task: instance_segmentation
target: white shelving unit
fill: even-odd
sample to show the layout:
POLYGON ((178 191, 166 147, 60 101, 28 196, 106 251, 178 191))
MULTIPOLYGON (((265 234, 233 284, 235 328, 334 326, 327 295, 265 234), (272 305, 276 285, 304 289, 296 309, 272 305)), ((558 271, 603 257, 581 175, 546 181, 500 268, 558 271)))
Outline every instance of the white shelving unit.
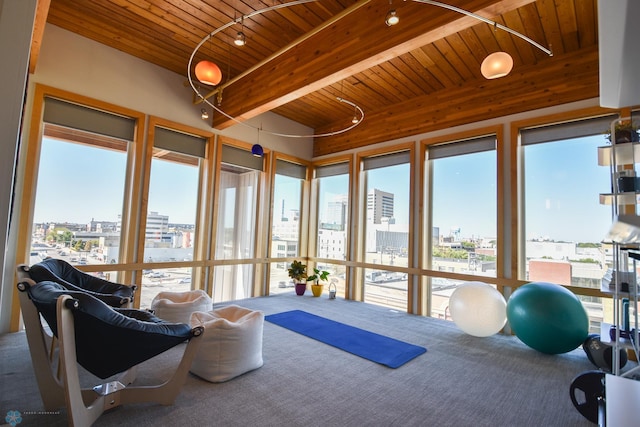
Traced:
MULTIPOLYGON (((615 142, 615 125, 621 121, 629 121, 629 118, 614 120, 611 124, 611 145, 598 148, 598 164, 610 167, 611 181, 611 192, 600 194, 600 204, 611 205, 613 224, 603 243, 612 245, 613 266, 602 279, 601 291, 612 295, 613 305, 613 324, 602 323, 601 331, 601 341, 612 343, 613 351, 612 375, 621 375, 620 366, 619 349, 632 350, 638 360, 638 312, 638 295, 637 262, 640 258, 640 188, 640 142, 615 142), (622 334, 627 335, 632 330, 631 338, 621 337, 621 329, 625 326, 629 329, 622 334), (624 300, 628 301, 626 310, 622 308, 624 300), (615 327, 615 333, 610 335, 611 327, 615 327)), ((635 374, 637 367, 624 373, 623 376, 630 376, 635 374)))

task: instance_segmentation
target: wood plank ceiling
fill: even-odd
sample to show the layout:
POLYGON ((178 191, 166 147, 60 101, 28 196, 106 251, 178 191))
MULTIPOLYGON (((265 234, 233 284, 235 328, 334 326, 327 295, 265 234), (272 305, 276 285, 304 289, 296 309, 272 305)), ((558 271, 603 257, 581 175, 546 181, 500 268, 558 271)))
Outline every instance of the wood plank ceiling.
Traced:
MULTIPOLYGON (((223 72, 221 109, 240 121, 269 110, 315 129, 316 135, 347 127, 355 113, 353 106, 335 101, 339 96, 358 104, 366 112, 363 122, 351 131, 329 137, 315 138, 313 154, 317 156, 457 125, 598 96, 597 0, 446 0, 447 3, 475 13, 520 32, 553 51, 553 57, 510 33, 459 13, 413 0, 320 0, 254 15, 230 26, 202 45, 192 64, 206 58, 218 64, 223 72), (487 81, 480 73, 480 64, 486 55, 500 49, 512 55, 515 64, 509 77, 487 81), (383 22, 388 10, 396 9, 401 23, 390 27, 383 22), (242 48, 232 44, 239 30, 245 34, 248 42, 242 48)), ((42 27, 42 20, 186 76, 190 56, 198 43, 215 29, 264 8, 282 3, 278 0, 41 0, 36 30, 42 27)), ((217 113, 212 118, 213 127, 221 129, 236 123, 217 113)), ((34 37, 34 54, 37 58, 38 37, 34 37)))

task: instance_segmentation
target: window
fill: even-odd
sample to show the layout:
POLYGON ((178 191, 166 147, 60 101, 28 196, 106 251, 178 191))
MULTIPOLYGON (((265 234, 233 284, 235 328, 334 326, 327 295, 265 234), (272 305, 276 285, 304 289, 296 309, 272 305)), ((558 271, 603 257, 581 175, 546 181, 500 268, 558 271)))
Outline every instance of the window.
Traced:
POLYGON ((318 203, 316 239, 316 257, 343 260, 347 259, 347 247, 349 208, 349 174, 348 163, 321 167, 316 170, 316 183, 318 191, 318 203))
MULTIPOLYGON (((524 260, 521 264, 520 278, 531 281, 544 281, 564 285, 600 289, 602 279, 612 262, 611 253, 601 242, 610 227, 612 219, 611 207, 600 203, 599 194, 611 192, 611 180, 609 168, 598 165, 598 146, 607 145, 603 133, 615 117, 609 116, 536 128, 521 130, 524 225, 521 238, 524 246, 524 260)), ((594 326, 603 320, 603 304, 598 297, 581 297, 594 326)))
POLYGON ((380 268, 365 268, 364 301, 406 310, 408 302, 407 297, 407 274, 400 271, 386 269, 385 266, 408 267, 410 203, 410 151, 396 153, 366 158, 363 161, 363 174, 365 185, 365 192, 363 202, 366 207, 364 258, 366 263, 379 264, 380 268))
MULTIPOLYGON (((430 146, 428 150, 429 165, 432 177, 430 181, 432 227, 430 255, 430 268, 434 270, 482 276, 496 277, 497 241, 497 179, 496 136, 490 136, 430 146)), ((431 315, 435 317, 448 318, 449 297, 460 281, 441 278, 431 278, 431 315)))
MULTIPOLYGON (((160 127, 155 127, 150 173, 147 208, 144 235, 144 263, 173 262, 188 262, 193 260, 197 218, 200 164, 205 155, 207 139, 160 127)), ((191 289, 191 267, 177 267, 177 268, 147 271, 142 275, 141 307, 147 307, 158 293, 164 291, 185 291, 191 289)))
MULTIPOLYGON (((349 163, 340 163, 316 168, 315 184, 317 189, 318 201, 316 240, 316 257, 344 261, 348 259, 347 246, 349 231, 349 163)), ((346 270, 345 265, 329 264, 316 266, 321 270, 330 271, 329 283, 335 285, 337 295, 345 295, 345 278, 346 270)))
MULTIPOLYGON (((235 147, 224 145, 222 149, 222 159, 219 182, 219 199, 217 203, 218 217, 215 247, 215 259, 234 260, 249 259, 255 257, 255 242, 259 186, 263 164, 263 159, 252 156, 250 152, 235 147)), ((254 267, 250 264, 225 264, 214 268, 214 302, 227 301, 250 297, 252 292, 254 272, 254 267)))
MULTIPOLYGON (((305 166, 278 159, 276 163, 276 168, 274 180, 272 222, 271 257, 299 257, 301 250, 300 225, 302 206, 302 193, 307 171, 305 166)), ((292 288, 293 284, 287 273, 288 263, 271 263, 270 293, 286 292, 286 288, 292 288)))
POLYGON ((41 146, 34 210, 34 223, 32 233, 31 264, 45 257, 59 258, 76 265, 97 264, 113 264, 121 262, 120 255, 122 227, 120 223, 125 197, 127 154, 134 137, 135 120, 64 101, 46 97, 45 101, 43 138, 41 146))

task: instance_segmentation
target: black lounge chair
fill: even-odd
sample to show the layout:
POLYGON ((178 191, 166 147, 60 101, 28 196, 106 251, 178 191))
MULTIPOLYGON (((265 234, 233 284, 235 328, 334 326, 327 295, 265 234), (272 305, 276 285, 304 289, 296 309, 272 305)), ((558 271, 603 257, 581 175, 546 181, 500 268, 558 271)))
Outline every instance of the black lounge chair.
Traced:
POLYGON ((147 311, 124 308, 113 308, 90 294, 80 291, 71 291, 54 282, 35 283, 29 278, 18 283, 20 300, 32 361, 45 409, 50 412, 66 405, 70 425, 89 426, 106 410, 125 404, 145 402, 154 402, 165 405, 172 405, 185 380, 201 340, 203 327, 192 328, 184 323, 167 323, 147 311), (156 386, 126 386, 135 380, 135 366, 184 342, 188 342, 178 366, 169 380, 156 386), (117 376, 115 380, 89 388, 81 389, 78 364, 100 379, 117 376), (60 343, 55 348, 48 343, 42 317, 60 343))
POLYGON ((68 290, 86 292, 100 299, 112 307, 118 307, 131 306, 133 302, 136 285, 129 286, 108 281, 84 272, 75 268, 70 264, 63 260, 54 258, 49 258, 31 266, 23 265, 18 266, 18 276, 19 280, 28 277, 35 282, 50 281, 58 283, 68 290))

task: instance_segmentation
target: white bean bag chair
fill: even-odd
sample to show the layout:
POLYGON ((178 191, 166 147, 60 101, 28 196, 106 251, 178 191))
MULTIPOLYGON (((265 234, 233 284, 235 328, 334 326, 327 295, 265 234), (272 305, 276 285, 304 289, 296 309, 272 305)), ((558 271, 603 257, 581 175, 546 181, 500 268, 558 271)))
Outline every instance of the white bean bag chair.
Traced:
POLYGON ((211 382, 223 382, 260 367, 263 365, 262 349, 263 335, 264 313, 260 311, 255 311, 235 305, 230 305, 206 313, 202 312, 196 312, 191 315, 191 326, 204 326, 204 332, 200 346, 193 360, 190 371, 199 377, 211 382))
POLYGON ((190 324, 191 313, 198 311, 206 312, 212 310, 212 299, 204 290, 193 290, 184 292, 161 292, 157 294, 152 301, 150 309, 154 311, 155 315, 160 318, 169 322, 190 324))

